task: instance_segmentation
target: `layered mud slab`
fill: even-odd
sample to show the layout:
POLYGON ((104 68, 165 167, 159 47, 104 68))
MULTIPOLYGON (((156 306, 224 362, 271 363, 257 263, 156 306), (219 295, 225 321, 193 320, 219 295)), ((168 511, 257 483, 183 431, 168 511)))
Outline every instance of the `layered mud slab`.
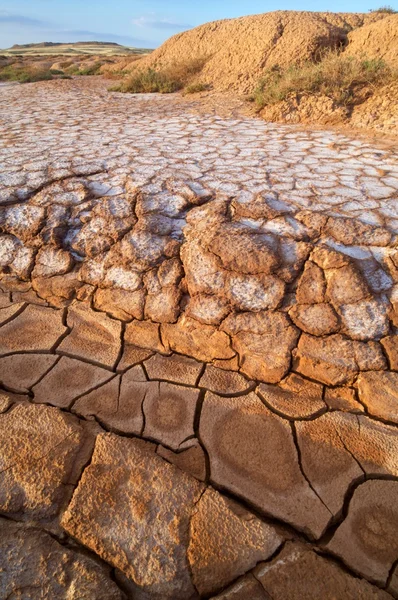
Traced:
POLYGON ((335 133, 281 127, 246 117, 238 111, 212 110, 167 97, 108 94, 103 83, 78 80, 1 88, 0 261, 0 596, 162 600, 216 598, 225 600, 382 599, 398 597, 398 268, 398 161, 392 148, 382 148, 335 133))

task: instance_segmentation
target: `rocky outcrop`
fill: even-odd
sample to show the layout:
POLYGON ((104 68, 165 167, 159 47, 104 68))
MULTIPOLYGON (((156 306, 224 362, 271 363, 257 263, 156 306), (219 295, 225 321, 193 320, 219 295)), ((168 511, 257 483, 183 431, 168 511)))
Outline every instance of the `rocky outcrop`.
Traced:
POLYGON ((397 53, 398 41, 398 15, 390 14, 392 15, 386 15, 384 19, 370 23, 364 23, 363 27, 355 29, 348 34, 348 45, 345 51, 351 56, 361 56, 366 55, 369 59, 384 60, 388 62, 397 63, 398 59, 397 53))

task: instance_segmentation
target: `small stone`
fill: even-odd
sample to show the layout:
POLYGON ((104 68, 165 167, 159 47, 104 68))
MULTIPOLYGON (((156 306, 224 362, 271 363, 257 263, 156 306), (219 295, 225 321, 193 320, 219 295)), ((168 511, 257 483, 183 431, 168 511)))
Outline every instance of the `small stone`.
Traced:
POLYGON ((31 240, 38 234, 45 215, 44 209, 40 207, 29 204, 17 204, 4 210, 2 221, 2 229, 6 232, 11 233, 21 240, 26 241, 31 240))
POLYGON ((238 352, 241 371, 250 378, 270 383, 277 383, 286 375, 289 369, 291 360, 291 353, 296 343, 299 333, 297 329, 291 325, 287 316, 281 312, 263 311, 264 312, 231 314, 222 324, 222 329, 232 336, 232 346, 238 352))
POLYGON ((313 491, 301 473, 291 428, 288 422, 268 410, 254 393, 239 398, 226 398, 207 393, 204 400, 199 428, 200 438, 210 457, 211 481, 244 499, 264 513, 283 520, 313 537, 320 537, 327 526, 332 515, 313 491))
MULTIPOLYGON (((167 351, 162 342, 160 336, 160 324, 142 321, 134 321, 127 324, 124 337, 124 352, 127 352, 127 346, 131 345, 156 352, 165 353, 167 351)), ((124 360, 124 355, 122 358, 122 363, 124 360)))
POLYGON ((229 337, 222 331, 218 331, 214 326, 201 324, 194 320, 182 315, 176 324, 162 324, 161 328, 162 332, 162 339, 173 351, 193 357, 201 361, 210 362, 215 359, 228 359, 233 357, 235 353, 231 346, 229 337))
POLYGON ((275 552, 283 540, 273 527, 261 521, 248 511, 242 508, 238 504, 223 497, 211 488, 208 488, 201 497, 193 512, 190 529, 190 541, 188 549, 188 558, 192 571, 193 583, 201 595, 207 595, 217 591, 252 568, 261 560, 265 560, 275 552))
POLYGON ((18 354, 0 358, 0 381, 4 386, 17 392, 28 392, 31 387, 54 365, 58 358, 57 356, 49 354, 29 354, 18 354))
POLYGON ((371 480, 363 483, 356 489, 349 505, 348 514, 327 545, 327 549, 338 556, 356 573, 385 587, 391 569, 398 555, 398 481, 371 480))
POLYGON ((35 385, 32 389, 34 395, 33 400, 35 403, 48 404, 62 408, 70 408, 74 400, 88 391, 101 385, 111 378, 113 374, 110 372, 97 366, 66 357, 62 357, 59 361, 49 372, 46 376, 35 385))
POLYGON ((311 258, 317 265, 323 269, 338 269, 342 267, 346 266, 350 264, 350 259, 344 254, 333 249, 329 247, 320 245, 321 246, 315 246, 311 254, 311 258))
POLYGON ((143 433, 144 437, 155 440, 175 450, 177 450, 186 439, 194 436, 194 419, 196 411, 196 406, 199 395, 199 390, 194 389, 163 382, 153 382, 148 389, 146 393, 143 405, 143 411, 145 415, 145 427, 143 433))
POLYGON ((116 319, 124 321, 131 321, 132 318, 139 319, 143 319, 144 315, 145 291, 140 289, 133 292, 120 289, 97 289, 94 295, 94 308, 107 313, 116 319))
POLYGON ((337 269, 333 269, 327 272, 327 294, 334 306, 338 307, 342 305, 354 303, 364 299, 369 295, 369 290, 363 277, 353 265, 348 265, 337 269))
POLYGON ((374 372, 370 371, 359 375, 357 382, 359 398, 370 414, 385 420, 398 423, 398 373, 392 372, 374 372))
POLYGON ((171 286, 166 288, 161 288, 160 292, 155 294, 148 294, 145 303, 145 318, 160 323, 172 323, 176 322, 180 313, 180 306, 181 292, 179 288, 175 286, 171 286))
POLYGON ((385 370, 388 368, 387 362, 383 352, 381 344, 375 341, 369 341, 365 343, 361 342, 353 342, 353 348, 357 363, 360 371, 385 370))
POLYGON ((0 588, 0 593, 3 598, 51 598, 59 600, 70 600, 74 598, 94 598, 98 600, 124 600, 124 595, 110 577, 110 569, 84 554, 61 545, 53 538, 42 531, 3 519, 0 519, 0 570, 2 574, 0 588))
POLYGON ((200 294, 213 295, 218 293, 222 293, 225 288, 225 273, 220 266, 219 261, 214 254, 207 251, 197 242, 190 242, 184 244, 181 249, 181 256, 185 272, 187 289, 191 297, 200 294))
POLYGON ((203 449, 197 440, 189 440, 194 443, 185 450, 178 452, 173 451, 160 445, 157 448, 157 453, 163 458, 177 467, 201 481, 206 481, 206 458, 203 449))
POLYGON ((326 406, 323 397, 323 386, 305 379, 296 374, 292 373, 282 380, 279 385, 260 384, 258 388, 259 395, 263 399, 265 403, 282 416, 286 418, 295 419, 307 418, 312 417, 326 410, 326 406))
POLYGON ((322 269, 317 265, 311 261, 307 261, 302 275, 299 281, 296 294, 297 302, 301 304, 312 304, 325 302, 326 282, 322 269))
POLYGON ((270 562, 258 565, 254 571, 255 576, 265 591, 265 598, 271 598, 275 600, 313 600, 317 598, 324 600, 390 600, 389 594, 364 580, 353 576, 334 562, 320 555, 308 547, 296 542, 287 542, 281 553, 270 562))
POLYGON ((181 383, 187 385, 195 386, 204 364, 195 360, 184 356, 174 355, 167 357, 156 354, 145 362, 145 368, 148 374, 149 379, 154 380, 164 380, 176 383, 181 383))
POLYGON ((189 303, 185 311, 187 316, 205 324, 218 325, 227 315, 231 310, 231 308, 228 301, 212 295, 199 294, 190 298, 189 303))
POLYGON ((255 311, 273 308, 274 309, 279 305, 283 298, 285 289, 285 285, 281 279, 271 275, 250 275, 246 274, 234 274, 229 276, 226 282, 225 293, 232 306, 241 311, 255 311))
POLYGON ((334 386, 353 382, 359 370, 380 369, 386 369, 386 363, 380 347, 377 343, 369 342, 368 343, 348 340, 339 334, 331 335, 324 338, 320 338, 304 334, 300 338, 297 349, 293 353, 293 369, 311 379, 317 380, 328 385, 334 386))
POLYGON ((364 413, 364 407, 356 400, 355 389, 344 387, 337 387, 335 388, 326 388, 324 399, 329 408, 329 409, 343 411, 357 413, 364 413))
POLYGON ((53 408, 28 404, 17 404, 5 413, 0 414, 0 511, 12 518, 41 524, 53 531, 57 529, 57 516, 68 501, 72 492, 70 484, 76 483, 82 469, 88 460, 93 443, 93 437, 86 432, 76 418, 53 408))
POLYGON ((39 351, 51 351, 57 342, 67 330, 62 321, 62 312, 54 309, 32 305, 28 305, 24 311, 14 319, 1 327, 0 346, 0 354, 6 354, 16 352, 39 351))
POLYGON ((80 357, 97 364, 110 367, 114 367, 119 354, 121 341, 121 324, 105 315, 94 311, 84 304, 77 304, 68 309, 67 325, 71 327, 71 331, 67 337, 63 340, 57 350, 58 352, 76 357, 80 357))
POLYGON ((35 263, 35 267, 32 273, 32 277, 36 278, 39 277, 51 277, 55 275, 61 275, 67 273, 72 268, 73 260, 69 252, 55 247, 44 247, 38 252, 35 263))
POLYGON ((379 339, 388 333, 389 327, 387 312, 387 307, 386 303, 375 299, 359 301, 354 304, 347 304, 339 307, 339 311, 345 332, 351 339, 362 340, 379 339))
POLYGON ((380 340, 383 347, 387 355, 390 365, 391 370, 398 371, 398 335, 390 335, 380 340))
POLYGON ((321 303, 317 304, 297 304, 292 307, 289 312, 289 315, 296 326, 307 333, 318 336, 320 336, 335 333, 340 329, 338 317, 330 304, 326 303, 321 303))
POLYGON ((386 228, 378 227, 359 221, 358 219, 338 217, 329 217, 325 232, 332 236, 336 241, 348 246, 356 245, 373 246, 389 246, 391 239, 391 233, 386 228))
POLYGON ((59 308, 68 305, 76 297, 78 289, 83 285, 75 272, 71 272, 64 275, 50 277, 50 278, 43 277, 32 280, 32 285, 38 296, 43 298, 47 301, 49 305, 59 308))
POLYGON ((238 373, 221 369, 211 365, 207 365, 198 385, 220 395, 231 395, 250 391, 250 389, 254 386, 254 382, 250 382, 238 373))
POLYGON ((270 236, 262 234, 249 234, 236 232, 226 228, 218 232, 209 245, 211 252, 219 256, 224 267, 229 270, 247 274, 260 273, 272 273, 277 267, 279 262, 275 250, 270 242, 270 236))

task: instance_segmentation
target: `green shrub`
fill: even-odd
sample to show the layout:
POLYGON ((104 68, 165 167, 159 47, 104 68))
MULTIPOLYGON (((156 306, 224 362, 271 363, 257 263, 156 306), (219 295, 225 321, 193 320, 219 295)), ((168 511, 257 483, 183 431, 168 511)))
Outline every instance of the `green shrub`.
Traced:
POLYGON ((202 83, 198 82, 200 83, 193 83, 186 86, 184 90, 184 93, 188 94, 192 94, 208 90, 210 86, 207 84, 202 83))
POLYGON ((84 76, 91 76, 98 75, 100 74, 100 70, 103 64, 102 62, 98 62, 90 66, 84 68, 84 67, 79 70, 78 75, 84 76))
POLYGON ((52 73, 49 69, 38 69, 28 66, 17 65, 11 64, 0 69, 0 81, 17 81, 21 83, 26 83, 47 80, 52 80, 54 77, 52 73))
POLYGON ((118 86, 112 89, 112 91, 117 91, 133 93, 173 93, 189 85, 192 78, 202 70, 206 61, 205 57, 192 60, 180 62, 163 69, 159 69, 149 68, 145 70, 135 70, 132 75, 118 86))
POLYGON ((381 59, 371 59, 352 57, 338 51, 328 51, 318 63, 306 62, 300 65, 295 65, 283 70, 277 67, 266 70, 254 94, 254 98, 259 107, 275 104, 286 99, 291 93, 319 93, 333 98, 338 104, 345 105, 352 104, 356 90, 361 88, 389 82, 398 78, 398 74, 381 59))
POLYGON ((398 12, 398 11, 394 10, 390 5, 381 6, 381 7, 377 9, 370 9, 369 12, 374 13, 380 13, 393 14, 397 14, 398 12))
POLYGON ((102 62, 98 62, 86 67, 80 67, 77 65, 73 64, 66 69, 67 73, 72 76, 92 76, 100 74, 100 70, 103 64, 102 62))
POLYGON ((147 70, 135 73, 123 83, 115 88, 113 89, 116 91, 135 93, 171 93, 177 91, 183 87, 182 83, 178 80, 170 77, 164 73, 155 71, 154 69, 147 69, 147 70))

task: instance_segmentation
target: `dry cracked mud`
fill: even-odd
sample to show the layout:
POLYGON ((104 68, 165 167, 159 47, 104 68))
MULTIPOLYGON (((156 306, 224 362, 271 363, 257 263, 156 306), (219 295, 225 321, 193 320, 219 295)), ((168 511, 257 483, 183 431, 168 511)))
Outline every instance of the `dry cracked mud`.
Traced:
POLYGON ((172 97, 108 94, 105 82, 81 79, 1 88, 0 203, 0 597, 89 599, 187 600, 191 599, 358 600, 398 598, 398 161, 394 149, 332 132, 279 126, 247 117, 235 107, 219 109, 172 97))

